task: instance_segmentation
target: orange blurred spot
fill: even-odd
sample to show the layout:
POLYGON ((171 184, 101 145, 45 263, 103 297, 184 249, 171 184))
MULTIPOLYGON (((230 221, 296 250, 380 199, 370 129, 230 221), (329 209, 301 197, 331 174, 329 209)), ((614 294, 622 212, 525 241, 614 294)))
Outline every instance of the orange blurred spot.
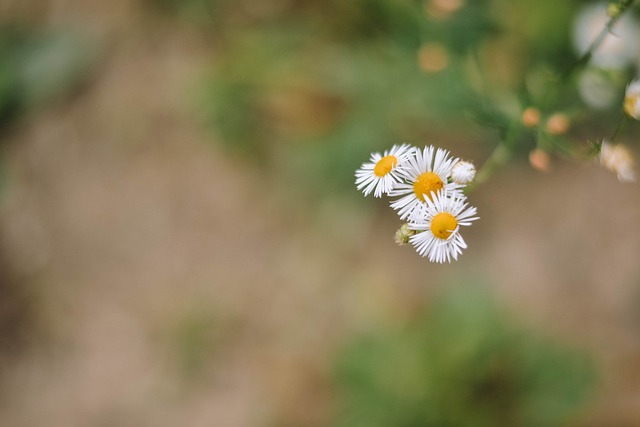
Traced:
POLYGON ((531 151, 529 155, 529 161, 532 167, 537 170, 541 172, 548 172, 551 167, 551 162, 549 154, 545 151, 540 149, 536 149, 531 151))
POLYGON ((523 111, 521 119, 524 126, 529 127, 534 127, 538 125, 540 121, 540 111, 536 108, 532 107, 528 107, 523 111))
POLYGON ((548 118, 546 125, 546 129, 548 133, 556 135, 563 134, 567 132, 570 126, 570 121, 567 115, 563 113, 556 113, 548 118))
POLYGON ((440 43, 426 43, 418 50, 418 62, 421 69, 426 72, 433 73, 441 71, 446 68, 449 62, 448 54, 445 48, 440 43))
POLYGON ((436 19, 445 19, 458 10, 464 5, 464 0, 433 0, 425 2, 425 10, 428 15, 436 19))

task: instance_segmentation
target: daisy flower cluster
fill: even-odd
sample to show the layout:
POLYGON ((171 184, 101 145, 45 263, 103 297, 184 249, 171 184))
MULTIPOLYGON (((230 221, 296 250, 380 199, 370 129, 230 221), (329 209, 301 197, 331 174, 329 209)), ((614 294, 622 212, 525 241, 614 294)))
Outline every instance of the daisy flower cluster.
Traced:
MULTIPOLYGON (((600 140, 596 151, 600 155, 597 157, 602 166, 617 174, 618 180, 622 182, 635 182, 636 178, 635 163, 633 154, 625 145, 613 142, 613 138, 617 135, 617 129, 612 138, 600 140)), ((630 119, 640 120, 640 80, 637 79, 630 82, 627 86, 623 106, 623 110, 630 119)), ((619 130, 623 125, 619 125, 619 130)))
POLYGON ((406 223, 396 232, 396 241, 400 244, 411 243, 419 254, 433 262, 442 263, 458 257, 467 246, 460 233, 460 228, 468 226, 477 219, 476 208, 468 205, 463 189, 468 184, 473 181, 476 171, 472 163, 452 157, 447 150, 426 145, 422 150, 407 144, 396 145, 383 153, 372 153, 369 162, 363 164, 356 172, 356 187, 366 195, 372 194, 376 197, 388 196, 392 198, 391 206, 406 223))

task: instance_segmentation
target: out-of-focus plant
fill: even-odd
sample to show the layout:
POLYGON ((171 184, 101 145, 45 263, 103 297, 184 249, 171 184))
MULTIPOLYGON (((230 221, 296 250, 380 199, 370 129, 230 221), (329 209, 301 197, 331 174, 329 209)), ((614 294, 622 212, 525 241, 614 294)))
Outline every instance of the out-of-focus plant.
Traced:
POLYGON ((432 138, 475 140, 474 155, 489 158, 486 166, 479 171, 477 183, 483 182, 500 166, 515 155, 530 158, 532 167, 546 171, 555 156, 586 159, 598 154, 604 137, 595 133, 597 129, 617 127, 623 90, 640 61, 640 53, 633 49, 637 10, 631 0, 616 0, 609 4, 574 0, 559 3, 551 0, 512 2, 501 0, 360 0, 356 1, 218 0, 148 0, 178 14, 209 35, 215 50, 216 64, 204 86, 201 102, 204 119, 211 122, 223 146, 263 166, 275 178, 316 198, 320 190, 345 188, 354 168, 368 152, 402 142, 440 143, 432 138))
POLYGON ((210 11, 198 19, 208 19, 217 64, 205 86, 201 103, 206 117, 219 135, 219 141, 231 151, 255 160, 276 176, 316 197, 318 190, 345 188, 344 183, 351 180, 353 166, 368 150, 386 146, 391 139, 422 140, 435 129, 454 128, 453 122, 475 102, 473 89, 464 75, 467 55, 495 30, 489 0, 475 1, 443 21, 441 16, 431 17, 425 3, 411 0, 308 1, 296 2, 281 1, 245 2, 211 1, 194 1, 184 3, 162 1, 163 5, 187 17, 194 8, 210 11))
POLYGON ((217 311, 208 306, 204 308, 195 303, 182 312, 178 313, 177 317, 167 324, 167 330, 160 333, 158 337, 162 343, 166 345, 172 363, 175 367, 177 372, 186 383, 195 382, 207 376, 208 372, 220 349, 223 348, 228 338, 229 320, 225 318, 217 311))
POLYGON ((88 40, 72 32, 64 31, 40 33, 28 28, 13 24, 0 27, 0 129, 9 124, 12 120, 29 111, 40 107, 68 93, 84 81, 95 58, 95 51, 88 40))
MULTIPOLYGON (((85 81, 91 66, 97 58, 89 40, 67 30, 53 31, 41 31, 24 25, 0 22, 0 137, 18 119, 67 95, 85 81)), ((11 265, 4 256, 0 256, 0 332, 2 336, 0 344, 0 358, 17 355, 40 334, 37 312, 37 302, 33 300, 32 290, 14 275, 11 265)), ((3 151, 0 145, 0 187, 5 184, 1 160, 3 151)), ((0 138, 0 143, 5 141, 0 138)))
POLYGON ((354 339, 345 346, 338 359, 335 377, 338 390, 337 413, 334 426, 355 427, 419 427, 488 427, 499 426, 522 427, 556 427, 566 425, 586 402, 595 379, 592 363, 582 352, 554 340, 545 338, 519 325, 514 317, 501 309, 489 294, 479 288, 462 287, 452 289, 432 302, 427 310, 421 311, 406 326, 372 331, 354 339))

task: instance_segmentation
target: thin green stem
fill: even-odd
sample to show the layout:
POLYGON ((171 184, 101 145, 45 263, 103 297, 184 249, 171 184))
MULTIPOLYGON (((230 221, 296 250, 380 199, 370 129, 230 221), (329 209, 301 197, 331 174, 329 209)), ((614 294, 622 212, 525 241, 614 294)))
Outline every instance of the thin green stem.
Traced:
POLYGON ((625 113, 622 117, 622 119, 616 128, 613 134, 610 138, 609 142, 613 143, 617 136, 620 132, 625 126, 628 123, 629 119, 628 117, 625 113))
MULTIPOLYGON (((520 118, 513 118, 507 129, 505 136, 498 144, 480 169, 473 183, 467 187, 467 192, 472 191, 476 186, 485 182, 496 170, 507 162, 521 132, 520 118)), ((562 74, 559 83, 563 84, 577 71, 588 64, 595 51, 600 47, 617 22, 627 11, 634 4, 635 0, 622 0, 617 5, 618 9, 617 13, 611 16, 602 30, 593 41, 585 53, 562 74)), ((626 116, 616 129, 611 139, 612 142, 627 122, 626 116)))
POLYGON ((510 150, 508 150, 503 142, 500 142, 494 149, 481 168, 478 172, 473 182, 467 188, 467 192, 472 191, 478 185, 483 183, 501 166, 506 163, 510 156, 510 150))
POLYGON ((616 23, 628 10, 636 0, 625 0, 619 3, 620 10, 616 15, 611 16, 603 28, 593 41, 585 53, 564 72, 560 81, 565 81, 576 71, 588 64, 593 54, 605 40, 607 36, 613 29, 616 23))
POLYGON ((507 130, 503 138, 495 148, 487 159, 471 184, 467 188, 467 192, 472 191, 476 186, 485 182, 497 169, 505 164, 510 158, 514 143, 516 142, 521 133, 521 127, 519 123, 514 121, 507 130))

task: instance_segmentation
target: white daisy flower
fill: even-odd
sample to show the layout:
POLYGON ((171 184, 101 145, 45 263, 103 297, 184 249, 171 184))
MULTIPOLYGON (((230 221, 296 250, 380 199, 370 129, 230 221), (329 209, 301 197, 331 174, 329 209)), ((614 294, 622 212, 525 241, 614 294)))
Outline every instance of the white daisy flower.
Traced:
POLYGON ((362 189, 365 196, 373 192, 375 197, 380 197, 384 194, 388 194, 401 179, 400 168, 410 155, 416 149, 407 144, 404 144, 399 146, 395 145, 389 150, 384 151, 382 155, 379 153, 373 153, 370 158, 370 162, 362 165, 360 169, 356 171, 356 183, 358 191, 362 189))
POLYGON ((469 183, 474 179, 476 172, 476 168, 471 162, 460 160, 452 167, 451 177, 454 182, 458 184, 465 185, 469 183))
POLYGON ((627 86, 625 94, 624 107, 624 111, 631 117, 637 120, 640 120, 640 80, 634 80, 627 86))
POLYGON ((461 185, 449 181, 453 165, 457 163, 459 159, 449 157, 449 152, 440 148, 436 149, 432 146, 428 146, 421 151, 416 149, 414 156, 409 157, 401 171, 405 182, 398 183, 388 195, 393 196, 400 196, 400 198, 391 203, 391 207, 397 211, 401 219, 406 219, 411 213, 428 200, 432 199, 433 194, 443 189, 449 190, 452 195, 461 193, 461 185))
POLYGON ((601 143, 600 159, 600 164, 611 171, 616 173, 619 181, 624 182, 635 182, 634 158, 628 148, 620 144, 613 144, 605 140, 601 143))
POLYGON ((427 256, 431 262, 444 263, 445 261, 450 262, 452 258, 456 261, 458 256, 467 246, 460 233, 460 226, 469 226, 476 218, 476 207, 468 207, 463 196, 453 196, 449 191, 445 190, 434 195, 433 199, 426 199, 422 207, 413 214, 409 221, 409 228, 418 232, 410 237, 410 241, 421 256, 427 256))

